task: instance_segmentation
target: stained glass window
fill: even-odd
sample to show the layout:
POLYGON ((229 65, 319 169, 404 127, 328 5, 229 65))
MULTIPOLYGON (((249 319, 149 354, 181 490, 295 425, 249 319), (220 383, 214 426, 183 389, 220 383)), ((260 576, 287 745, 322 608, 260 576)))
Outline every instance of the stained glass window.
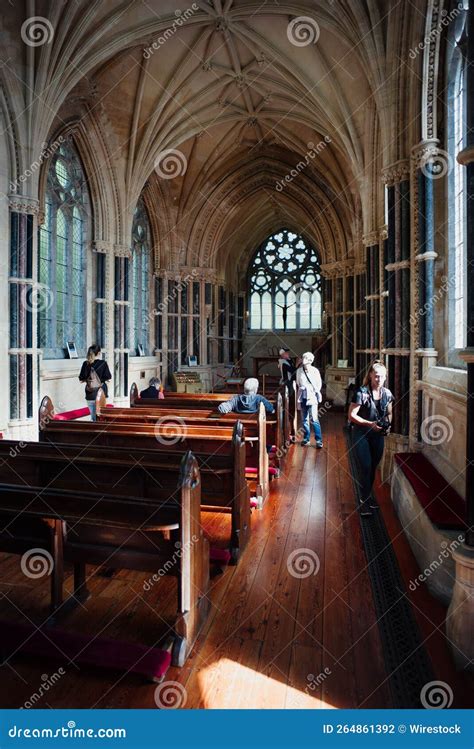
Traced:
POLYGON ((89 196, 84 171, 77 152, 71 139, 66 139, 52 156, 48 173, 45 203, 45 221, 39 229, 38 244, 38 346, 42 349, 44 358, 63 358, 67 341, 74 341, 78 352, 84 356, 86 347, 86 243, 91 233, 91 216, 89 196))
POLYGON ((257 251, 250 266, 249 273, 249 297, 250 329, 300 330, 304 329, 313 330, 321 328, 322 312, 322 293, 319 258, 316 251, 302 236, 287 229, 281 230, 267 238, 257 251))
POLYGON ((149 220, 146 208, 142 199, 139 199, 134 214, 132 229, 132 278, 134 322, 133 327, 133 345, 138 354, 138 346, 142 347, 145 354, 149 354, 150 316, 150 264, 151 242, 151 232, 149 220))

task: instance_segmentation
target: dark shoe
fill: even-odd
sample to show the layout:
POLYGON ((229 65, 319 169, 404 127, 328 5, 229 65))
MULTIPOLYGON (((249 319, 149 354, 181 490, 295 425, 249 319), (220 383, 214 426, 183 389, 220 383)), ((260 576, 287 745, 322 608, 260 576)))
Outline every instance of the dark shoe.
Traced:
POLYGON ((307 446, 309 445, 309 441, 302 441, 301 444, 301 446, 307 446))
POLYGON ((317 441, 316 443, 316 447, 319 449, 323 448, 323 442, 321 441, 317 441))
POLYGON ((361 505, 359 509, 360 516, 363 517, 371 517, 372 515, 372 511, 369 506, 365 505, 361 505))
POLYGON ((374 501, 370 501, 369 504, 370 509, 374 510, 378 510, 379 509, 379 505, 374 501))

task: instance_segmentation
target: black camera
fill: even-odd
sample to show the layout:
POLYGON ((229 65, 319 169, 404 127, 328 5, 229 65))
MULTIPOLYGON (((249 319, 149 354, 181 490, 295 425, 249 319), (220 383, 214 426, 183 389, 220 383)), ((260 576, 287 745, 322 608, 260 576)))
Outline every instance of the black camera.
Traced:
POLYGON ((390 431, 391 425, 390 421, 387 417, 383 417, 379 419, 376 422, 379 427, 381 427, 381 435, 384 437, 388 435, 390 431))

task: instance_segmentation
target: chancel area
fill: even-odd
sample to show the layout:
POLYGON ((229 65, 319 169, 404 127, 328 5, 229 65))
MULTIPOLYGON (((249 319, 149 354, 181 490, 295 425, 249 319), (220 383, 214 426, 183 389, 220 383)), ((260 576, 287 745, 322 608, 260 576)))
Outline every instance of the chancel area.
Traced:
POLYGON ((273 708, 472 708, 474 643, 474 18, 472 1, 424 0, 269 0, 109 0, 18 0, 4 4, 0 24, 0 388, 0 708, 273 708))

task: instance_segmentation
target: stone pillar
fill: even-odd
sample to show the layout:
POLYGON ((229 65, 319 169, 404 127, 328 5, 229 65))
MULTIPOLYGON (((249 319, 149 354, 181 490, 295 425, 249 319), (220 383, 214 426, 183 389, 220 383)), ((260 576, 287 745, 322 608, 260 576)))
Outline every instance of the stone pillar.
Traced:
POLYGON ((380 269, 380 257, 381 257, 379 232, 372 232, 363 236, 363 243, 365 250, 366 271, 365 278, 366 293, 365 297, 366 319, 365 342, 365 355, 362 370, 359 374, 362 383, 370 361, 379 356, 381 337, 380 321, 381 295, 382 291, 380 269))
POLYGON ((468 140, 466 148, 458 155, 458 161, 466 167, 467 173, 467 348, 461 355, 467 364, 467 427, 466 450, 466 517, 467 531, 464 545, 453 553, 456 564, 456 577, 451 604, 448 610, 446 626, 448 638, 452 644, 453 655, 458 667, 474 671, 474 473, 474 8, 471 2, 467 18, 468 30, 466 70, 467 114, 467 126, 468 140))
POLYGON ((116 405, 128 405, 129 397, 128 367, 130 340, 130 268, 131 250, 129 246, 115 245, 113 255, 111 254, 114 263, 113 278, 113 306, 114 310, 113 321, 113 357, 114 401, 116 405))
POLYGON ((410 221, 410 165, 408 160, 402 160, 385 169, 382 178, 387 187, 388 213, 387 239, 385 247, 384 270, 385 295, 384 314, 384 343, 382 352, 387 359, 389 387, 393 390, 396 403, 393 415, 393 434, 401 435, 407 439, 409 431, 410 353, 410 332, 409 328, 410 306, 410 244, 411 240, 410 221))
POLYGON ((38 310, 52 306, 51 290, 39 286, 36 281, 37 275, 37 235, 39 204, 36 199, 14 195, 9 197, 10 219, 9 296, 9 398, 8 437, 12 439, 20 438, 33 439, 37 436, 37 417, 39 390, 37 334, 38 325, 37 320, 38 310))
MULTIPOLYGON (((433 188, 435 179, 439 177, 439 157, 438 140, 432 139, 423 141, 412 150, 412 219, 413 231, 412 264, 412 292, 410 321, 412 358, 411 379, 412 383, 421 382, 427 369, 436 364, 437 352, 434 348, 435 280, 435 261, 437 257, 434 244, 434 230, 435 224, 433 188)), ((410 446, 414 450, 420 443, 420 429, 423 416, 423 393, 420 387, 413 388, 411 397, 410 446)))

